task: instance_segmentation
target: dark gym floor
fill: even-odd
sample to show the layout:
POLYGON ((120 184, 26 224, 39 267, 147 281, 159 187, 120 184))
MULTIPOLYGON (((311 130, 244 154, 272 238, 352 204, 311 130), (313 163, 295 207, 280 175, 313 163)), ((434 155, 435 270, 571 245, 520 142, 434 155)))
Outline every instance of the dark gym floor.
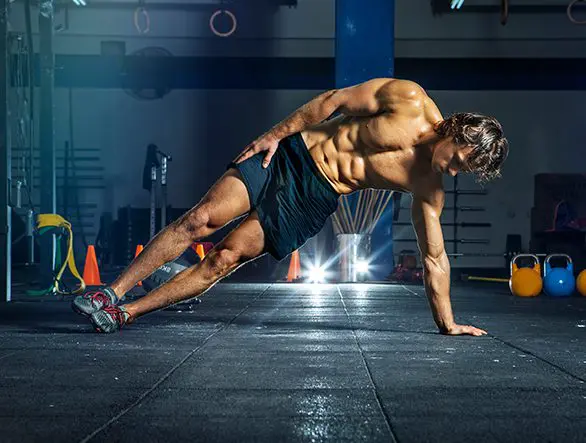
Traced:
POLYGON ((543 296, 535 299, 514 298, 499 284, 455 287, 452 297, 457 319, 488 329, 489 337, 445 337, 436 332, 421 286, 382 285, 221 284, 212 289, 192 311, 166 310, 144 317, 118 334, 95 335, 86 321, 71 312, 67 301, 20 301, 0 306, 0 442, 152 442, 158 441, 259 442, 377 441, 386 442, 583 442, 586 438, 586 298, 551 299, 543 296))

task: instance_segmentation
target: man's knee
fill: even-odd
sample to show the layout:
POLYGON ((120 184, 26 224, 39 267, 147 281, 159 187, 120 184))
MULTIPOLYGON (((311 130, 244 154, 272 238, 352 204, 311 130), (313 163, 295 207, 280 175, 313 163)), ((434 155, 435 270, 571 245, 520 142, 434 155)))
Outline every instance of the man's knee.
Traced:
POLYGON ((210 272, 213 276, 217 277, 225 275, 239 266, 242 262, 243 255, 241 253, 238 249, 221 246, 217 249, 212 251, 206 256, 204 260, 207 261, 210 272))
POLYGON ((209 226, 208 225, 210 220, 210 214, 208 208, 205 206, 200 206, 184 214, 176 223, 176 228, 180 233, 193 240, 197 240, 202 230, 209 226))

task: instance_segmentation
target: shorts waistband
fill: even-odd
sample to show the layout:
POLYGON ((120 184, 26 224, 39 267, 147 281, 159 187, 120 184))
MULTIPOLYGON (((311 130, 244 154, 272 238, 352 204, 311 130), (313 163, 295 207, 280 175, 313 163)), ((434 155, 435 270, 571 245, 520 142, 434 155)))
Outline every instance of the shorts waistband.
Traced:
POLYGON ((326 189, 334 195, 338 197, 341 195, 336 191, 327 179, 323 176, 322 172, 318 169, 313 158, 310 154, 306 144, 302 137, 300 133, 296 133, 288 137, 291 144, 296 144, 298 149, 301 153, 304 158, 315 176, 326 189))

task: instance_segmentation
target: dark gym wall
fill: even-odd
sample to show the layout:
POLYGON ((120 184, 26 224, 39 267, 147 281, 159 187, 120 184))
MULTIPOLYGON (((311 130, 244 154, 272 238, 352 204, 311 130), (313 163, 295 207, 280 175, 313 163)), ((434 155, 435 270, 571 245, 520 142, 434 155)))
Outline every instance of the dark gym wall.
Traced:
MULTIPOLYGON (((460 221, 493 223, 490 229, 460 229, 459 235, 470 237, 488 237, 491 242, 488 246, 462 245, 458 252, 503 252, 507 234, 522 234, 525 249, 529 247, 531 208, 533 204, 533 176, 538 173, 583 173, 583 119, 581 115, 586 96, 586 77, 582 75, 586 48, 586 27, 572 24, 566 14, 567 0, 541 2, 537 1, 514 2, 518 6, 530 6, 524 10, 512 12, 506 26, 501 25, 498 10, 490 14, 466 12, 472 6, 482 5, 499 6, 495 1, 465 1, 462 11, 434 16, 427 0, 397 2, 396 18, 396 55, 399 60, 406 57, 427 60, 457 58, 455 66, 444 75, 458 78, 453 87, 459 90, 430 90, 445 115, 462 111, 476 111, 496 116, 501 122, 510 141, 511 150, 502 178, 487 186, 488 196, 462 196, 461 205, 485 205, 486 212, 466 213, 460 221), (548 90, 514 90, 500 91, 488 86, 495 78, 503 80, 506 88, 508 83, 518 84, 520 89, 530 89, 532 84, 548 90), (557 5, 548 14, 529 7, 542 4, 557 5), (570 84, 575 84, 578 90, 555 91, 570 84), (564 64, 569 61, 564 69, 545 68, 556 63, 564 64), (514 73, 509 70, 512 61, 521 67, 514 73), (506 57, 492 64, 481 59, 506 57), (544 61, 538 70, 531 58, 544 61), (462 76, 464 69, 470 76, 462 76)), ((459 258, 454 266, 502 266, 502 258, 459 258)), ((460 177, 459 187, 471 189, 478 188, 468 176, 460 177)), ((439 82, 435 61, 429 68, 429 82, 439 82)), ((451 228, 443 228, 447 238, 451 233, 451 228)), ((452 186, 452 179, 446 179, 446 188, 452 186)), ((446 207, 451 205, 451 196, 447 197, 446 207)), ((408 214, 402 214, 401 219, 407 220, 408 214)))
MULTIPOLYGON (((562 9, 548 14, 513 14, 507 26, 500 26, 498 14, 461 13, 433 15, 429 0, 397 1, 396 38, 397 76, 415 72, 445 113, 468 110, 494 114, 502 121, 511 143, 511 154, 503 179, 488 187, 490 195, 474 199, 474 203, 486 206, 487 212, 467 215, 465 221, 486 221, 494 223, 492 229, 460 233, 490 238, 489 252, 503 251, 506 233, 519 233, 528 242, 530 209, 532 205, 533 175, 539 172, 581 172, 580 140, 586 84, 578 91, 494 91, 494 78, 502 72, 494 67, 477 73, 470 66, 487 66, 481 59, 496 57, 522 58, 527 57, 543 58, 545 66, 551 66, 551 58, 583 58, 586 54, 586 28, 571 24, 562 9), (443 84, 456 90, 437 87, 443 84)), ((174 156, 170 169, 170 204, 179 207, 189 207, 198 200, 245 144, 320 91, 299 89, 298 83, 293 90, 255 90, 251 89, 209 90, 175 90, 161 100, 137 101, 119 89, 83 87, 71 90, 74 141, 77 148, 96 149, 95 153, 104 169, 104 178, 97 180, 105 189, 83 189, 81 200, 98 202, 91 232, 95 232, 100 213, 105 210, 114 211, 122 205, 148 206, 148 196, 141 186, 145 145, 153 142, 174 156)), ((299 0, 296 8, 281 7, 272 9, 260 2, 245 2, 256 5, 239 15, 239 27, 234 36, 226 39, 214 37, 208 29, 209 11, 149 10, 151 25, 149 34, 139 34, 134 26, 132 9, 70 8, 66 22, 64 13, 58 14, 55 21, 67 27, 54 38, 57 55, 99 55, 102 41, 124 41, 128 53, 149 46, 164 47, 176 56, 259 57, 302 57, 314 60, 331 58, 334 53, 334 0, 299 0)), ((56 147, 69 140, 69 90, 58 86, 55 93, 56 147)), ((534 81, 533 71, 516 73, 516 84, 534 81)), ((540 84, 552 89, 561 82, 549 74, 540 84)), ((17 9, 13 15, 12 29, 25 29, 17 9)), ((503 261, 486 259, 480 265, 501 265, 503 261)), ((567 69, 558 75, 577 75, 576 71, 567 69)), ((394 231, 411 237, 410 228, 394 231)), ((268 62, 259 65, 259 72, 271 66, 268 62)), ((474 186, 463 178, 462 187, 474 186)), ((236 70, 229 75, 239 76, 236 70)))
MULTIPOLYGON (((81 189, 81 200, 99 203, 89 233, 96 233, 101 211, 115 211, 122 205, 148 207, 148 193, 142 189, 142 171, 147 143, 154 143, 173 156, 169 179, 169 203, 176 207, 191 207, 225 170, 225 166, 253 139, 319 92, 300 90, 288 91, 247 89, 177 89, 158 101, 138 101, 119 89, 88 86, 108 77, 108 71, 97 77, 95 70, 85 69, 89 78, 76 80, 84 86, 71 89, 61 87, 58 79, 55 95, 55 136, 58 149, 70 138, 70 99, 71 94, 74 145, 79 149, 94 149, 93 155, 99 157, 98 163, 104 168, 104 179, 91 182, 106 189, 81 189)), ((203 12, 149 10, 151 28, 149 34, 139 34, 134 26, 133 9, 118 9, 73 8, 69 10, 68 29, 55 36, 55 48, 58 62, 61 54, 66 61, 78 62, 76 56, 90 56, 91 60, 100 60, 101 41, 121 41, 125 43, 127 53, 149 46, 163 47, 178 57, 259 57, 268 61, 276 56, 311 56, 313 40, 319 45, 314 55, 324 55, 323 47, 332 43, 334 12, 332 7, 313 7, 306 2, 296 9, 271 6, 271 2, 255 0, 241 3, 246 7, 232 8, 238 18, 238 29, 232 38, 216 38, 209 29, 209 18, 215 7, 203 12)), ((20 14, 15 10, 15 27, 24 29, 20 14)), ((222 75, 236 77, 240 73, 236 70, 222 75)), ((58 13, 56 23, 64 17, 58 13)))

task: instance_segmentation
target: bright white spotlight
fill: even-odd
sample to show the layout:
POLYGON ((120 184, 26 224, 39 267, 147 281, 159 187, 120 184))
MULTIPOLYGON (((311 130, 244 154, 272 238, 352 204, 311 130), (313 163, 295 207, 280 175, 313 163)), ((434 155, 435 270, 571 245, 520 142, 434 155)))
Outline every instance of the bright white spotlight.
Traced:
POLYGON ((356 264, 356 271, 359 273, 368 273, 369 271, 369 264, 368 262, 363 260, 364 261, 358 261, 356 264))
POLYGON ((325 282, 326 273, 325 272, 325 268, 316 266, 311 269, 309 275, 309 280, 313 283, 320 283, 325 282))

